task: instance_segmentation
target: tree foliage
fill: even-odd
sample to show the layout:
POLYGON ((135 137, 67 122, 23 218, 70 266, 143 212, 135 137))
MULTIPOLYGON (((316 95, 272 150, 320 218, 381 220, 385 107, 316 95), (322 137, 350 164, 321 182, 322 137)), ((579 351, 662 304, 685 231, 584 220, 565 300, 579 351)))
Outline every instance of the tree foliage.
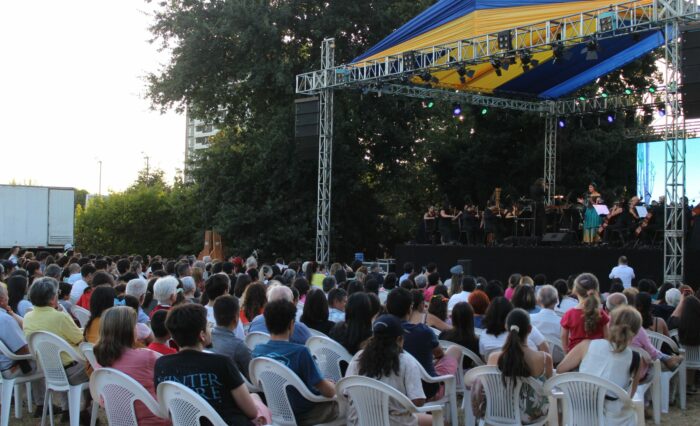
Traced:
MULTIPOLYGON (((191 115, 215 121, 223 128, 192 166, 194 181, 191 190, 196 194, 198 223, 221 232, 230 252, 245 253, 256 247, 266 255, 312 256, 314 248, 317 170, 315 155, 306 156, 294 140, 294 75, 319 67, 321 39, 328 36, 336 38, 336 62, 348 62, 434 2, 427 0, 256 2, 237 0, 170 0, 157 6, 152 27, 155 43, 173 53, 171 61, 148 77, 149 96, 156 109, 187 109, 191 115), (222 118, 218 110, 225 105, 226 115, 222 118)), ((532 114, 492 111, 485 116, 467 110, 464 122, 452 119, 448 104, 427 110, 417 100, 363 95, 356 91, 336 93, 332 199, 332 250, 334 257, 346 257, 354 251, 365 251, 371 257, 381 254, 380 244, 388 247, 411 238, 425 208, 446 198, 459 205, 467 195, 483 204, 496 186, 509 187, 513 195, 526 195, 527 188, 542 172, 544 118, 532 114)), ((623 138, 622 119, 613 125, 596 129, 571 125, 560 134, 560 188, 582 192, 591 179, 609 187, 634 187, 634 143, 623 138)), ((627 86, 646 86, 654 69, 653 56, 636 61, 601 83, 612 93, 619 93, 627 86)), ((599 84, 582 89, 582 93, 594 94, 599 84)))
POLYGON ((172 256, 185 252, 194 252, 201 243, 201 225, 196 216, 190 213, 196 202, 193 188, 176 181, 173 186, 166 185, 162 178, 162 171, 157 171, 152 174, 140 173, 140 177, 147 177, 147 179, 139 180, 125 191, 91 199, 84 210, 81 205, 76 208, 76 244, 84 252, 117 254, 132 253, 172 256))

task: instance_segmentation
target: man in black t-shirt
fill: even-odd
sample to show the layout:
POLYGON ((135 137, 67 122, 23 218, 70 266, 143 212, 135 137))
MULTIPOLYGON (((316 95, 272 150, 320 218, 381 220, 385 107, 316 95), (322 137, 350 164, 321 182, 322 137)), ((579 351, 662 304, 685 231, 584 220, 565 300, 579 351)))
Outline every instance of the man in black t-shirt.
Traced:
POLYGON ((178 353, 161 357, 156 362, 154 370, 154 381, 156 386, 165 381, 173 381, 187 386, 207 401, 228 424, 249 425, 257 418, 257 409, 255 401, 248 391, 239 371, 228 356, 202 352, 203 348, 211 342, 205 307, 197 304, 185 304, 172 309, 168 314, 165 325, 180 348, 178 353))

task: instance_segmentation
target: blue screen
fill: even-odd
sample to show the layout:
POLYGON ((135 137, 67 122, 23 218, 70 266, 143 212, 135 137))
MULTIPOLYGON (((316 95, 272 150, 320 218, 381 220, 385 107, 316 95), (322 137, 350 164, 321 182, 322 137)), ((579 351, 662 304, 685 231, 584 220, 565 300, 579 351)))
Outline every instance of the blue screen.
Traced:
MULTIPOLYGON (((637 193, 647 204, 652 200, 658 200, 660 196, 664 195, 665 177, 665 143, 661 141, 638 143, 637 148, 637 193)), ((700 138, 686 139, 686 194, 692 206, 700 202, 700 157, 700 138)))

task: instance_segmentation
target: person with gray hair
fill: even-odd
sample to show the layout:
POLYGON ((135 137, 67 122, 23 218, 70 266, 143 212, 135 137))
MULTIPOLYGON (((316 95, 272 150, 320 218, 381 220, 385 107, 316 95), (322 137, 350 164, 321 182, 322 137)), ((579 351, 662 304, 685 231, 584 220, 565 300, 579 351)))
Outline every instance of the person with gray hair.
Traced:
POLYGON ((415 276, 414 281, 416 285, 419 289, 423 289, 426 288, 428 280, 427 276, 423 274, 418 274, 420 275, 415 276))
POLYGON ((191 276, 185 276, 181 278, 183 292, 184 294, 184 298, 188 301, 192 303, 196 303, 195 294, 196 286, 194 278, 191 276))
POLYGON ((160 310, 170 310, 177 299, 177 295, 179 282, 178 279, 172 276, 165 276, 167 277, 162 277, 157 280, 153 287, 154 297, 157 302, 157 304, 150 313, 151 318, 154 313, 160 310))
MULTIPOLYGON (((68 313, 57 310, 58 305, 58 281, 50 277, 36 279, 30 288, 29 295, 30 300, 34 306, 33 310, 27 313, 24 319, 24 333, 28 339, 34 332, 51 332, 62 338, 78 351, 78 346, 83 340, 83 333, 68 313)), ((72 386, 89 381, 89 379, 85 371, 85 363, 76 363, 66 354, 61 354, 68 381, 72 386)))
POLYGON ((246 270, 255 269, 257 269, 258 265, 257 260, 254 256, 251 256, 246 259, 246 270))
POLYGON ((139 305, 137 321, 138 323, 147 324, 150 320, 149 316, 144 312, 141 305, 143 304, 147 290, 147 283, 144 279, 138 278, 129 280, 126 286, 125 294, 135 297, 139 301, 139 305))
POLYGON ((628 302, 625 294, 617 292, 619 293, 613 293, 608 296, 605 302, 605 306, 606 310, 610 313, 617 307, 623 305, 627 305, 628 302))
MULTIPOLYGON (((290 287, 282 285, 279 281, 271 280, 267 292, 267 303, 278 300, 286 300, 290 302, 294 302, 294 295, 290 287)), ((306 341, 312 335, 308 328, 304 323, 295 320, 294 329, 289 342, 305 345, 306 341)), ((269 332, 263 314, 259 314, 250 323, 249 332, 263 332, 269 334, 269 332)))
POLYGON ((62 268, 56 264, 51 264, 46 267, 44 271, 44 276, 50 277, 55 279, 59 282, 61 282, 62 268))
POLYGON ((561 335, 561 316, 556 313, 554 309, 558 303, 558 293, 555 287, 551 285, 543 285, 540 289, 537 296, 537 301, 541 308, 539 312, 531 315, 531 325, 536 328, 548 339, 558 341, 561 335))

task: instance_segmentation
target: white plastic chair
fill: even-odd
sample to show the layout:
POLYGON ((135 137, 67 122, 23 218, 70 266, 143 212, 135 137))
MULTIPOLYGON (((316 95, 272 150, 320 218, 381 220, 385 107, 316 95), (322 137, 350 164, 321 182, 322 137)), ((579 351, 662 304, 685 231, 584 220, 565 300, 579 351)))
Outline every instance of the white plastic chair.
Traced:
POLYGON ((79 345, 80 351, 89 363, 93 370, 96 370, 101 368, 95 357, 93 349, 94 345, 88 342, 84 342, 79 345))
POLYGON ((260 332, 251 332, 246 336, 245 341, 246 346, 252 351, 257 345, 267 343, 270 339, 270 335, 266 333, 260 332))
POLYGON ((173 381, 166 381, 160 383, 157 388, 157 394, 158 400, 165 414, 169 411, 173 425, 199 425, 201 418, 206 418, 215 426, 225 426, 226 422, 221 417, 213 408, 209 403, 188 387, 173 381))
POLYGON ((482 333, 484 333, 484 329, 480 328, 476 328, 475 326, 474 331, 477 336, 481 336, 482 333))
POLYGON ((681 389, 681 406, 684 407, 686 402, 686 397, 685 392, 687 381, 688 370, 700 370, 700 346, 686 346, 679 344, 680 348, 685 352, 685 369, 680 373, 679 380, 679 385, 681 389))
MULTIPOLYGON (((38 370, 29 375, 24 375, 11 379, 2 378, 2 393, 0 423, 1 426, 6 426, 9 424, 10 412, 10 407, 13 394, 15 403, 15 418, 20 420, 22 403, 21 392, 21 384, 25 384, 26 389, 27 405, 30 414, 32 411, 32 399, 31 382, 42 379, 44 375, 38 370)), ((22 361, 20 360, 32 361, 35 359, 32 354, 18 355, 9 350, 9 348, 0 340, 0 351, 4 356, 13 361, 22 361)))
MULTIPOLYGON (((89 387, 89 382, 73 385, 69 384, 60 353, 65 353, 75 361, 83 364, 87 360, 62 338, 50 332, 34 332, 29 337, 29 345, 31 352, 35 355, 44 374, 46 389, 41 424, 44 425, 47 407, 48 407, 50 423, 53 426, 53 402, 52 393, 57 392, 67 392, 70 418, 70 426, 79 426, 80 403, 83 390, 89 387)), ((93 400, 91 424, 95 424, 98 405, 93 400)))
POLYGON ((320 336, 313 336, 307 340, 306 345, 312 355, 315 359, 323 377, 337 383, 343 376, 341 369, 341 362, 350 363, 352 357, 346 349, 337 342, 329 338, 320 336))
POLYGON ((604 410, 606 394, 617 399, 629 410, 635 413, 638 425, 644 425, 644 402, 639 400, 633 401, 629 396, 627 391, 606 379, 583 373, 565 373, 549 379, 544 385, 544 391, 555 398, 559 398, 563 400, 562 420, 566 426, 585 426, 606 424, 604 410))
MULTIPOLYGON (((661 420, 661 369, 660 360, 657 359, 653 361, 651 365, 648 366, 649 370, 646 376, 652 378, 639 383, 634 397, 643 400, 646 393, 649 392, 650 394, 652 405, 654 423, 658 425, 661 420)), ((650 355, 644 350, 637 347, 629 347, 633 350, 638 353, 643 357, 647 357, 650 355)))
POLYGON ((421 407, 417 407, 403 394, 394 388, 380 381, 371 378, 360 376, 350 376, 340 380, 336 385, 336 391, 339 400, 345 406, 349 406, 348 397, 352 402, 358 417, 358 424, 365 426, 382 426, 390 424, 390 410, 389 401, 392 400, 399 404, 408 412, 412 414, 421 413, 432 413, 432 426, 444 426, 442 406, 438 405, 425 405, 421 407))
POLYGON ((141 384, 129 376, 115 369, 109 368, 100 368, 92 373, 90 380, 90 391, 94 401, 98 401, 104 406, 109 425, 130 426, 138 426, 138 421, 134 407, 135 401, 140 401, 153 413, 162 418, 167 419, 167 413, 163 413, 159 404, 141 384))
MULTIPOLYGON (((445 412, 449 408, 450 423, 454 425, 458 424, 457 404, 456 381, 456 377, 447 375, 434 377, 427 373, 423 366, 416 360, 417 363, 420 368, 421 376, 421 380, 428 383, 444 383, 444 395, 440 400, 430 401, 433 404, 438 404, 445 405, 445 412)), ((404 351, 407 355, 412 356, 410 353, 404 351)))
MULTIPOLYGON (((514 384, 509 380, 504 385, 501 371, 495 366, 481 366, 469 370, 464 377, 464 382, 468 385, 473 385, 476 380, 480 381, 484 390, 486 401, 485 417, 480 420, 480 425, 510 426, 521 425, 520 400, 520 390, 523 383, 527 383, 541 395, 545 395, 539 382, 532 378, 524 378, 516 380, 514 384)), ((540 426, 547 422, 548 418, 546 415, 536 420, 528 424, 540 426)))
POLYGON ((553 363, 555 365, 562 361, 566 354, 563 349, 563 347, 560 338, 556 338, 552 336, 545 335, 545 340, 547 343, 549 348, 549 352, 552 357, 553 363))
POLYGON ((671 392, 670 385, 672 378, 678 374, 678 382, 676 382, 678 389, 681 409, 686 410, 686 369, 685 350, 679 347, 677 343, 672 339, 662 334, 646 330, 651 342, 659 352, 665 342, 674 352, 682 355, 683 359, 681 363, 674 371, 661 371, 660 383, 661 385, 661 413, 667 414, 669 410, 669 401, 671 392))
MULTIPOLYGON (((316 336, 324 337, 328 337, 326 334, 320 331, 314 329, 310 327, 307 327, 309 332, 311 335, 311 337, 318 337, 316 336)), ((307 341, 308 343, 308 338, 307 341)))
POLYGON ((451 346, 457 346, 463 354, 458 362, 458 374, 456 374, 456 394, 462 394, 462 408, 467 426, 472 426, 475 422, 472 410, 471 401, 471 386, 466 386, 463 380, 465 373, 463 366, 464 358, 469 358, 472 362, 474 367, 483 366, 484 364, 483 360, 476 354, 471 351, 467 348, 456 343, 444 340, 439 340, 440 344, 444 351, 451 346))
MULTIPOLYGON (((311 402, 318 403, 336 401, 336 398, 328 398, 313 394, 295 373, 286 366, 275 360, 265 357, 259 357, 251 360, 250 367, 250 377, 253 384, 262 388, 265 395, 268 407, 271 411, 273 424, 277 426, 296 426, 296 420, 287 395, 287 388, 291 387, 297 390, 301 397, 311 402)), ((346 421, 343 407, 339 406, 339 415, 337 419, 324 425, 328 426, 335 425, 344 425, 346 421)))
POLYGON ((72 315, 79 321, 80 327, 84 329, 91 316, 90 311, 80 306, 76 305, 72 307, 72 315))

